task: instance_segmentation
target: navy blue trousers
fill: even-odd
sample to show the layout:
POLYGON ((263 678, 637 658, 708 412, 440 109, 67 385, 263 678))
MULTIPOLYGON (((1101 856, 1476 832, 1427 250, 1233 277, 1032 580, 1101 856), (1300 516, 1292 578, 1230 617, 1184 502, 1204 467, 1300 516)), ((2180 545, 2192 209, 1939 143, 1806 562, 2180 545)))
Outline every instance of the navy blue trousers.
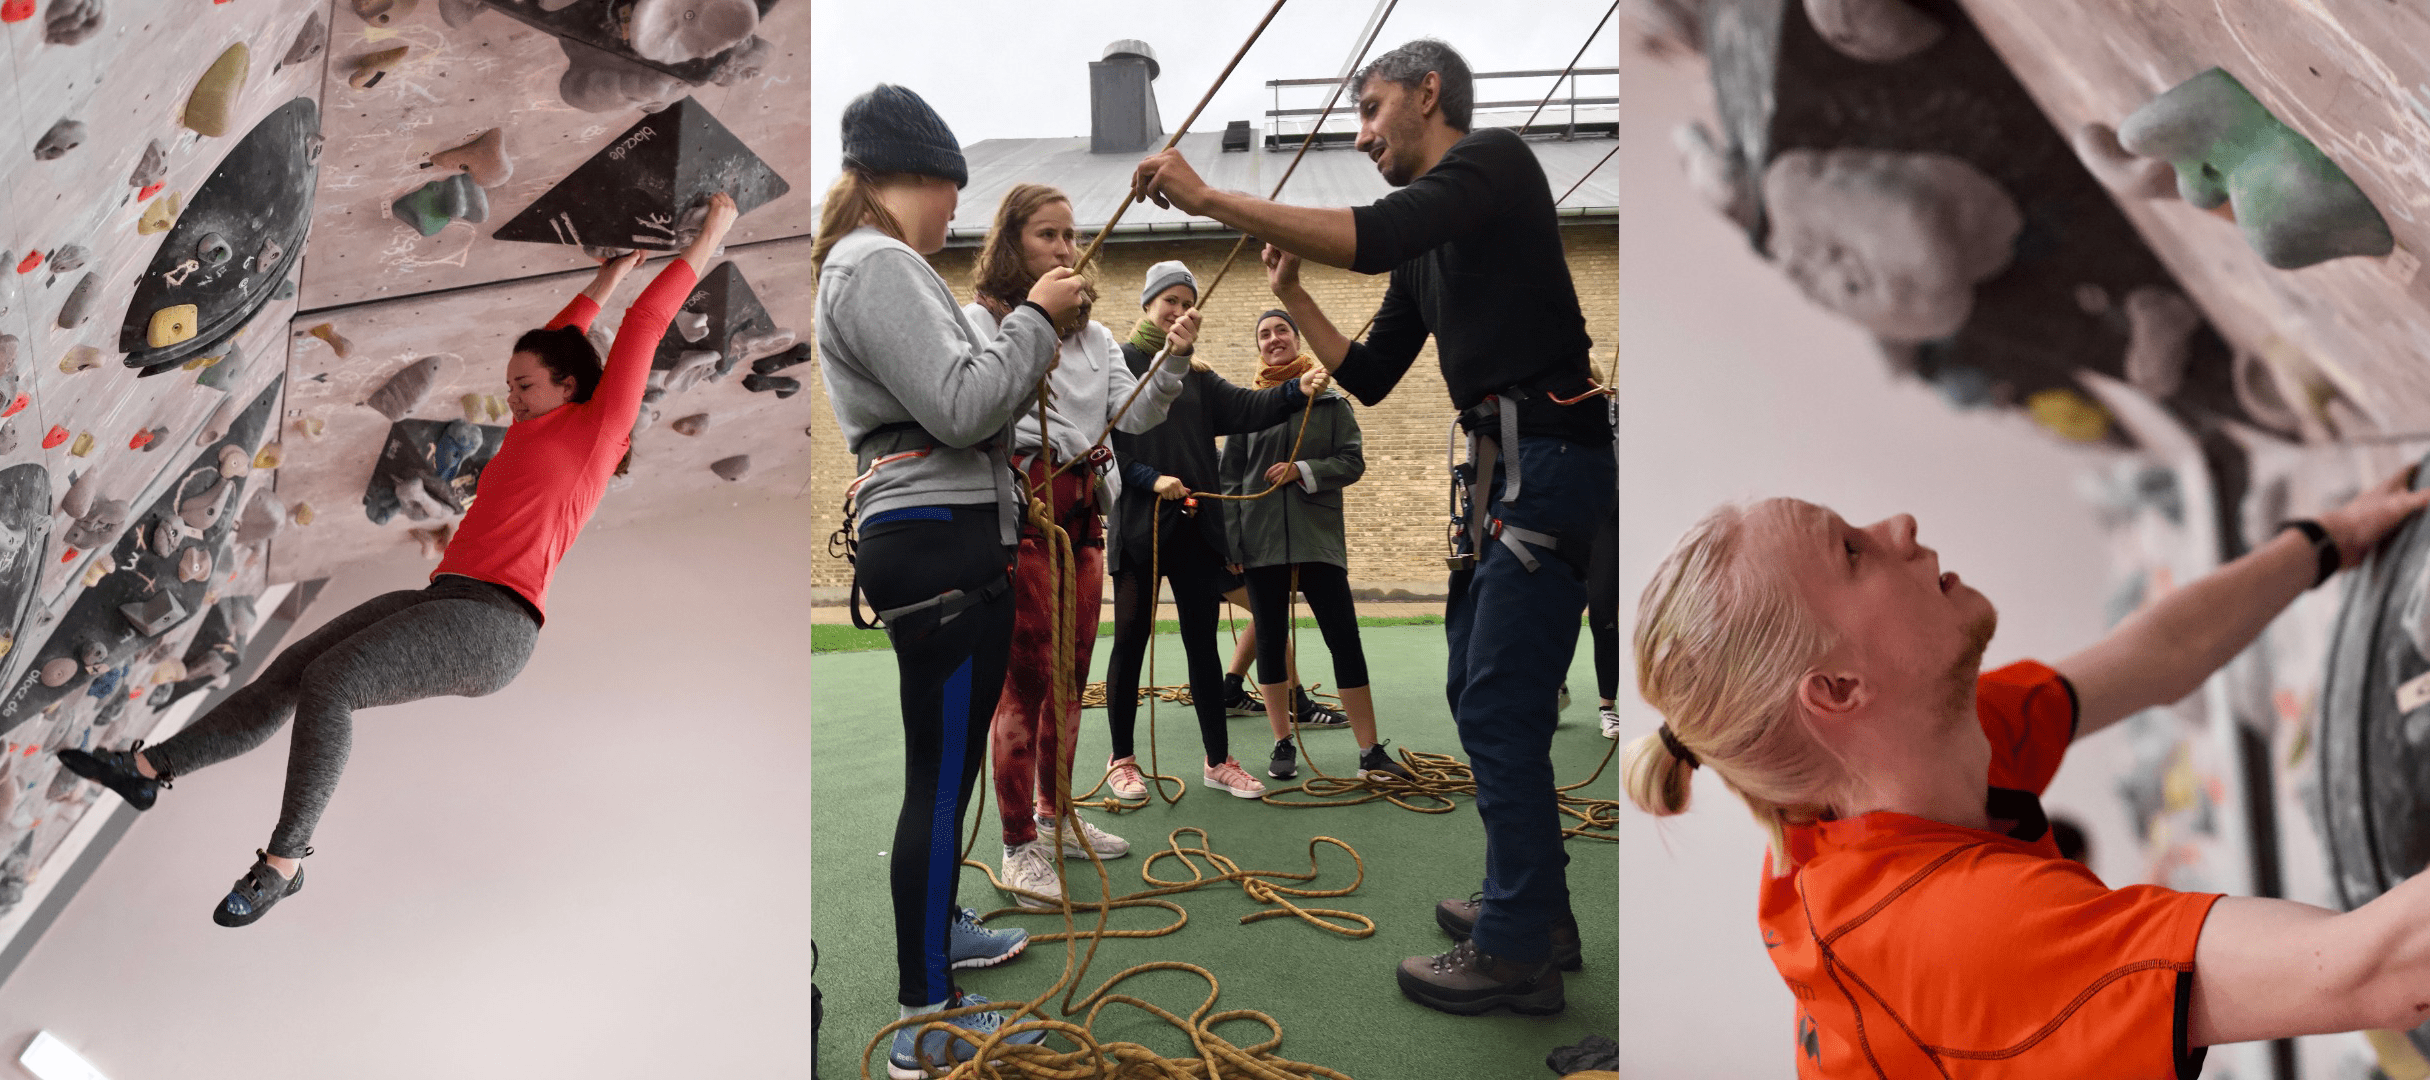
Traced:
POLYGON ((1558 812, 1551 744, 1558 718, 1557 695, 1574 655, 1588 592, 1582 568, 1599 522, 1617 494, 1613 450, 1547 437, 1519 439, 1522 489, 1514 505, 1502 503, 1502 469, 1491 479, 1491 514, 1509 525, 1560 537, 1561 551, 1532 549, 1539 565, 1532 572, 1503 544, 1489 537, 1474 567, 1452 575, 1446 617, 1449 652, 1446 694, 1477 783, 1476 807, 1486 835, 1486 868, 1474 939, 1481 950, 1510 961, 1537 962, 1550 956, 1550 929, 1570 913, 1561 819, 1558 812))

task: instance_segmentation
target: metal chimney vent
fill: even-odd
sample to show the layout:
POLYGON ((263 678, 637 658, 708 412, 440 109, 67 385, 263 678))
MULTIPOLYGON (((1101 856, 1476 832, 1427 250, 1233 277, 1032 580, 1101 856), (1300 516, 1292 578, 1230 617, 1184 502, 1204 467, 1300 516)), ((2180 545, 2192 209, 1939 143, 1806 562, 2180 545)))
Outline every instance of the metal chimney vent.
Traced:
POLYGON ((1161 71, 1151 48, 1143 41, 1123 38, 1106 47, 1102 60, 1089 64, 1092 120, 1091 153, 1126 153, 1150 149, 1164 133, 1151 83, 1161 71))
POLYGON ((1252 140, 1250 122, 1245 120, 1229 121, 1221 138, 1221 151, 1225 152, 1249 150, 1252 140))

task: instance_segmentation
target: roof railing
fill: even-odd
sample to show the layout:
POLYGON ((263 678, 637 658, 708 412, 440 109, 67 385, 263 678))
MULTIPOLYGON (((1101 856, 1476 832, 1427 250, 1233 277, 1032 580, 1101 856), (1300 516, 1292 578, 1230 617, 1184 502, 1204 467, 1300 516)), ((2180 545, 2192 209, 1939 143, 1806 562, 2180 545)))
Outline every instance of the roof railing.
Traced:
MULTIPOLYGON (((1527 128, 1527 133, 1565 139, 1617 136, 1617 123, 1581 122, 1577 114, 1579 107, 1618 106, 1618 96, 1585 97, 1578 94, 1577 81, 1580 77, 1618 76, 1618 67, 1583 67, 1572 69, 1534 69, 1472 73, 1472 81, 1559 77, 1568 85, 1569 95, 1505 101, 1480 101, 1472 107, 1478 112, 1502 109, 1531 109, 1541 104, 1546 112, 1527 128)), ((1273 92, 1274 106, 1264 112, 1268 122, 1263 144, 1269 150, 1294 149, 1310 136, 1306 130, 1283 132, 1277 121, 1323 115, 1324 108, 1283 108, 1281 98, 1284 88, 1331 88, 1345 81, 1337 78, 1275 79, 1264 84, 1273 92)), ((1319 131, 1314 136, 1312 150, 1355 142, 1355 131, 1319 131)), ((1355 123, 1355 104, 1346 103, 1334 109, 1334 117, 1355 123)))

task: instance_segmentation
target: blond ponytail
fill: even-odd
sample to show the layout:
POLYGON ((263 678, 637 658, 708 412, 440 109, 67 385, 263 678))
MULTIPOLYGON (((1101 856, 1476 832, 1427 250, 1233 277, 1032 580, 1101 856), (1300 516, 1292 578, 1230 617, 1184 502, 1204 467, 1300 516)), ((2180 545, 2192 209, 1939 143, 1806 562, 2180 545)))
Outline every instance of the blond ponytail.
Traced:
POLYGON ((814 268, 820 270, 834 245, 844 236, 864 225, 873 225, 892 238, 908 243, 904 228, 889 209, 878 198, 877 191, 885 178, 848 165, 831 186, 821 207, 818 227, 811 251, 814 268))

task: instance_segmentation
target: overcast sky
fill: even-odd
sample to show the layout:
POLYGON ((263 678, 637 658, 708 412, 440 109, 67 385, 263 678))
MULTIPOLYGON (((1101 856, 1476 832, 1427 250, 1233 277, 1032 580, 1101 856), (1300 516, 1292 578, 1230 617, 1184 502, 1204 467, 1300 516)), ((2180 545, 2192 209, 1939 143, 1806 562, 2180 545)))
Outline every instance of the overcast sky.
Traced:
MULTIPOLYGON (((1087 68, 1114 39, 1138 38, 1152 46, 1162 72, 1154 85, 1166 131, 1177 128, 1269 6, 1268 0, 1205 0, 1193 4, 1068 0, 1023 5, 973 0, 823 0, 814 6, 812 87, 815 115, 815 190, 822 194, 840 168, 840 113, 852 98, 883 81, 911 87, 941 113, 964 146, 986 139, 1085 136, 1089 133, 1087 68)), ((1542 0, 1524 5, 1488 5, 1469 0, 1400 0, 1377 41, 1376 52, 1413 38, 1431 36, 1450 42, 1477 71, 1560 68, 1567 64, 1610 5, 1606 0, 1542 0)), ((1235 119, 1265 126, 1264 111, 1275 106, 1267 80, 1333 77, 1349 58, 1375 5, 1371 0, 1290 0, 1260 38, 1191 130, 1216 132, 1235 119)), ((1493 80, 1479 95, 1489 100, 1540 99, 1553 80, 1493 80)), ((1606 23, 1580 65, 1610 67, 1619 61, 1619 34, 1606 23)), ((1286 90, 1282 108, 1323 106, 1323 90, 1286 90)), ((1582 96, 1610 96, 1617 81, 1610 77, 1579 81, 1582 96)))

